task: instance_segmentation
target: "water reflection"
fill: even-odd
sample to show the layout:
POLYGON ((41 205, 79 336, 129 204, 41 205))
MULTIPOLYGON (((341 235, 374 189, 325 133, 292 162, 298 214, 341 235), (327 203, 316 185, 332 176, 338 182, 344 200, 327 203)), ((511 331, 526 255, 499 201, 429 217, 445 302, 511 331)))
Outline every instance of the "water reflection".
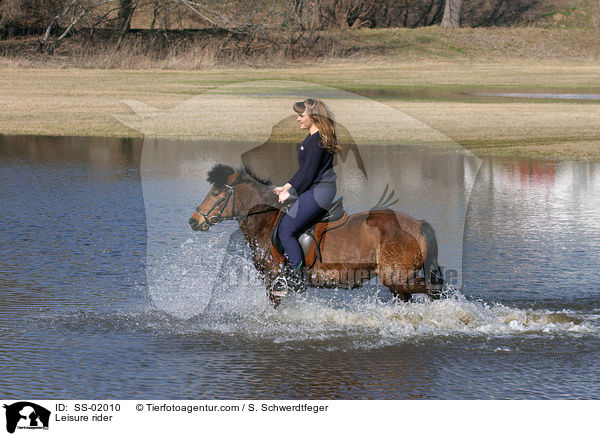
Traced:
POLYGON ((82 137, 23 136, 12 136, 0 134, 0 159, 5 162, 19 160, 34 165, 48 165, 56 163, 67 164, 84 163, 91 168, 106 169, 112 169, 119 167, 138 168, 142 150, 140 139, 128 138, 82 137))
POLYGON ((471 95, 484 96, 492 96, 516 98, 533 99, 545 99, 568 100, 600 100, 600 94, 588 93, 526 93, 510 92, 512 93, 475 92, 471 95))
POLYGON ((350 89, 355 93, 366 97, 387 100, 415 100, 438 101, 479 102, 498 102, 500 96, 503 101, 519 101, 535 99, 544 100, 576 100, 580 103, 594 103, 600 99, 597 88, 583 89, 553 89, 543 93, 538 90, 517 89, 512 92, 498 92, 494 90, 473 90, 438 87, 433 88, 429 87, 423 88, 410 86, 410 87, 377 88, 369 89, 350 89))
POLYGON ((582 162, 559 162, 512 158, 488 158, 483 163, 472 193, 466 225, 464 263, 467 267, 468 287, 479 295, 488 295, 493 289, 497 294, 511 298, 531 298, 531 294, 574 301, 578 299, 596 298, 600 283, 598 269, 600 257, 600 220, 598 216, 600 209, 600 169, 598 163, 582 162))

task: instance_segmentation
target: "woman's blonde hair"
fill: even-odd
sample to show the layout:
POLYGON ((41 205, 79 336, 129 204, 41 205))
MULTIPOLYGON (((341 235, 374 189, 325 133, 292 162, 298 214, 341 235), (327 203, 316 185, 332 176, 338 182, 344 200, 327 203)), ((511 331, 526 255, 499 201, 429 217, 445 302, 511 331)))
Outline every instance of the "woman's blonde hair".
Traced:
POLYGON ((313 99, 309 98, 301 102, 294 103, 293 110, 300 115, 306 111, 318 129, 321 140, 321 147, 332 153, 336 153, 341 151, 342 147, 338 144, 335 127, 335 122, 332 114, 326 106, 321 100, 313 99))

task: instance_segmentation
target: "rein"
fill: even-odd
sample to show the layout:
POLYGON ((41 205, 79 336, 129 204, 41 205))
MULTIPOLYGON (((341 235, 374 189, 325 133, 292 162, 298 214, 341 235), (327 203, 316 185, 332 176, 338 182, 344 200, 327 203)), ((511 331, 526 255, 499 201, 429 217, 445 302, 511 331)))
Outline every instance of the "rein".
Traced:
MULTIPOLYGON (((268 212, 271 209, 267 209, 260 211, 251 212, 246 214, 236 215, 235 210, 235 186, 240 183, 244 173, 240 173, 230 185, 224 184, 228 191, 224 197, 214 204, 208 212, 204 213, 200 208, 200 206, 196 207, 196 211, 204 217, 205 222, 209 227, 223 221, 244 218, 249 216, 268 212), (229 217, 222 217, 223 212, 227 206, 229 201, 233 197, 232 215, 229 217), (217 208, 222 203, 223 203, 215 216, 208 218, 211 212, 217 208)), ((267 207, 275 207, 279 203, 275 203, 267 207)))

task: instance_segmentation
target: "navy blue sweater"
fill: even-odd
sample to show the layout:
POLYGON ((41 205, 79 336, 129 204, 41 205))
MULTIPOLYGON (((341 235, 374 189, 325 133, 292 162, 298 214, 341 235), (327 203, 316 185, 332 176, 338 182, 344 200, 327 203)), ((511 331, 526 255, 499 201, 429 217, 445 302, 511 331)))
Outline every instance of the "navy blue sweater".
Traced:
POLYGON ((321 139, 318 131, 313 134, 306 137, 302 143, 298 151, 299 169, 289 181, 295 191, 299 195, 313 187, 318 183, 336 183, 336 175, 333 169, 333 154, 319 146, 321 139))

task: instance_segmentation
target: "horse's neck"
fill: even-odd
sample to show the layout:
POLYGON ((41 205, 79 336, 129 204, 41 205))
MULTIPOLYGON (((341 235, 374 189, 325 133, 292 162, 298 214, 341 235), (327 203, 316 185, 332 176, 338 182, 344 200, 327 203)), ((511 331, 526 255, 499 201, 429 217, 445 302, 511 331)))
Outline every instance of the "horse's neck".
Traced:
POLYGON ((271 187, 257 183, 251 183, 243 186, 245 187, 243 194, 245 206, 240 209, 244 209, 244 216, 239 219, 240 228, 246 240, 252 244, 258 244, 258 246, 269 244, 271 230, 274 224, 278 210, 271 205, 277 202, 277 196, 272 192, 271 187))
POLYGON ((256 204, 262 204, 269 205, 277 202, 277 196, 272 192, 272 188, 269 186, 257 183, 252 185, 252 193, 255 198, 256 204))
POLYGON ((270 235, 277 216, 278 210, 266 205, 260 205, 252 209, 249 215, 240 219, 239 222, 240 228, 245 238, 251 245, 255 249, 262 247, 267 248, 270 241, 270 235))

